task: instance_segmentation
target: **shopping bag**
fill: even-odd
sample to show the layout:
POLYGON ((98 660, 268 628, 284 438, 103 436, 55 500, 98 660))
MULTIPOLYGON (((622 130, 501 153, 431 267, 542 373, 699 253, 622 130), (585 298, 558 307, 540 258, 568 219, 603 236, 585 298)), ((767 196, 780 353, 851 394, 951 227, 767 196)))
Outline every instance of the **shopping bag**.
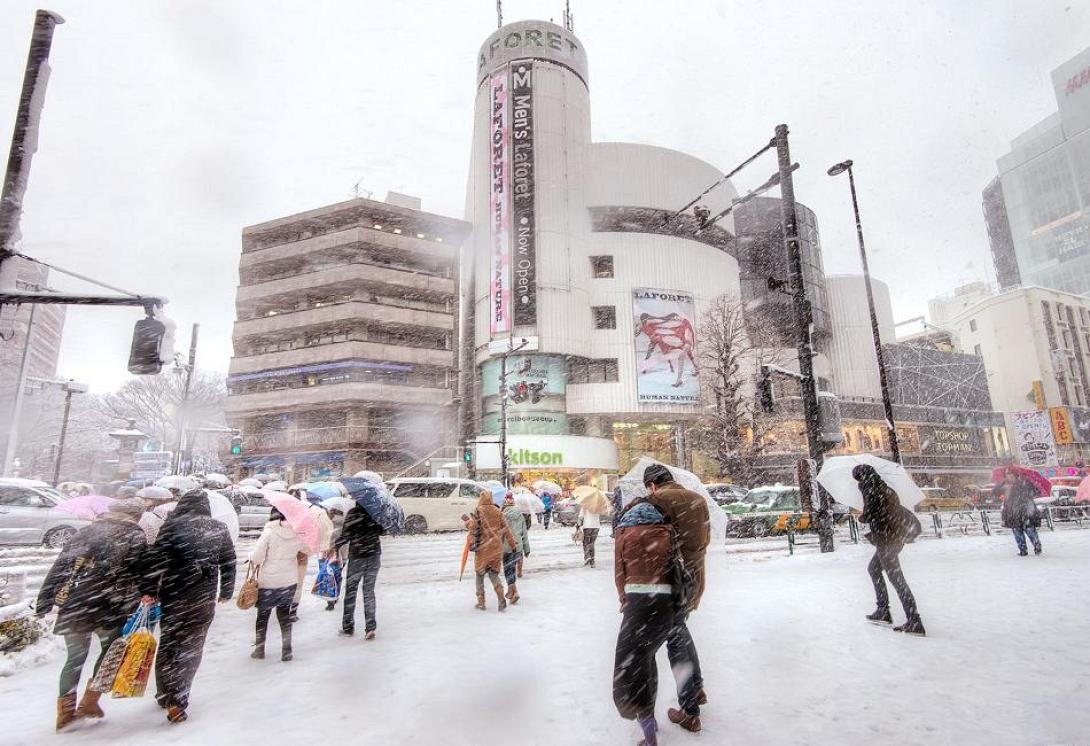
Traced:
POLYGON ((141 627, 146 622, 153 622, 152 615, 156 621, 161 614, 158 603, 151 607, 141 604, 124 625, 121 636, 113 642, 107 650, 103 660, 89 686, 90 690, 102 693, 111 691, 114 680, 124 658, 128 644, 128 637, 136 629, 141 627))
POLYGON ((340 562, 325 560, 319 560, 319 569, 311 593, 326 600, 337 600, 341 581, 342 569, 340 562))
POLYGON ((113 682, 111 693, 113 698, 142 697, 146 690, 157 648, 157 641, 150 628, 150 624, 145 617, 138 627, 125 638, 127 644, 124 655, 113 682))
POLYGON ((255 606, 257 602, 259 593, 258 578, 260 567, 250 564, 247 571, 247 576, 240 589, 236 602, 239 609, 247 610, 255 606))

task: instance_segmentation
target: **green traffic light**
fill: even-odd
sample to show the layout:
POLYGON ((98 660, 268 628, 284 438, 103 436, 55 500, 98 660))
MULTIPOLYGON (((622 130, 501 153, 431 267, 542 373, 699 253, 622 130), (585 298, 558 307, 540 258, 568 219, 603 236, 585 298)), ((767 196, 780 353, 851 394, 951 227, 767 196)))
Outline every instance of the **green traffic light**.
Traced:
POLYGON ((231 450, 231 454, 234 455, 238 455, 242 453, 242 449, 241 446, 232 446, 231 450))

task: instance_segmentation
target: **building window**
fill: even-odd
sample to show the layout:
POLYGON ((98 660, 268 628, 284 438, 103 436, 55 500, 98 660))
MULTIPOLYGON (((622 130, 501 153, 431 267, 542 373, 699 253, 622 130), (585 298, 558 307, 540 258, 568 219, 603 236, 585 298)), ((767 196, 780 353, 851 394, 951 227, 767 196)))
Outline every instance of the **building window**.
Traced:
POLYGON ((982 357, 981 345, 977 344, 975 345, 974 346, 974 355, 978 357, 982 357))
POLYGON ((592 309, 596 329, 616 329, 616 310, 614 306, 595 306, 592 309))
POLYGON ((614 277, 613 255, 605 255, 603 256, 594 256, 590 257, 592 268, 592 274, 595 279, 608 279, 614 277))
POLYGON ((976 332, 977 330, 977 325, 975 319, 971 319, 969 325, 971 333, 972 332, 976 332))

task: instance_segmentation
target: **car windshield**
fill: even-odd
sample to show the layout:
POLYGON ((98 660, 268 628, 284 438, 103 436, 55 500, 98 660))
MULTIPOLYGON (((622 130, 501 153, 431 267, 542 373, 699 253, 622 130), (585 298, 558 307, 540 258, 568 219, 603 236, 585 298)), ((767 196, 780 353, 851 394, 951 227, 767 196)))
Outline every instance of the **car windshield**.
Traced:
POLYGON ((770 504, 780 496, 785 494, 782 490, 766 489, 762 489, 758 488, 748 493, 745 498, 745 502, 757 505, 763 505, 770 504))
POLYGON ((40 488, 35 488, 38 493, 42 495, 54 505, 59 503, 66 499, 67 499, 64 495, 55 489, 50 487, 38 487, 40 488))

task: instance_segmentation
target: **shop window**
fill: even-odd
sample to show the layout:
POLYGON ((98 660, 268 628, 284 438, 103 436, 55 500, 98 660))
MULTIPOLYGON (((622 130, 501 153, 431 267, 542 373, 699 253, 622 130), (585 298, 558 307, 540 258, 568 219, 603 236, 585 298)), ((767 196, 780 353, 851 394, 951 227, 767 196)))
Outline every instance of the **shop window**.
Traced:
POLYGON ((614 264, 612 255, 605 255, 601 256, 594 256, 590 257, 592 268, 592 274, 595 279, 609 279, 614 277, 614 264))
POLYGON ((972 332, 976 332, 977 330, 977 325, 975 319, 971 319, 969 325, 971 333, 972 332))
POLYGON ((584 384, 588 382, 588 361, 581 358, 573 358, 569 360, 569 384, 584 384))
POLYGON ((594 306, 592 310, 596 329, 616 329, 616 310, 614 306, 594 306))

